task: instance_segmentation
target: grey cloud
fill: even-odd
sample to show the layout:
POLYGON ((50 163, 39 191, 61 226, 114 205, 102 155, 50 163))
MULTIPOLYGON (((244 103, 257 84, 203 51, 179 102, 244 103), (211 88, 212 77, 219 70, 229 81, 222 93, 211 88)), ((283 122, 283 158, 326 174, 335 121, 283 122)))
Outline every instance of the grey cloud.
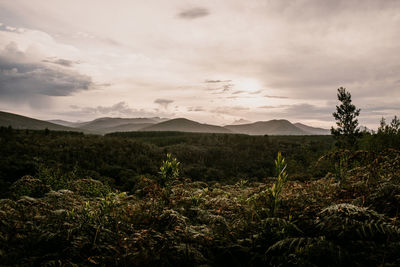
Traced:
POLYGON ((157 104, 158 104, 165 109, 167 109, 169 105, 170 104, 174 102, 173 100, 163 99, 157 99, 153 102, 157 104))
POLYGON ((205 83, 222 83, 231 82, 231 80, 205 80, 205 83))
POLYGON ((249 108, 248 107, 238 106, 221 106, 223 107, 218 107, 210 111, 211 113, 226 114, 230 115, 236 113, 249 110, 249 108))
POLYGON ((192 112, 198 112, 205 111, 205 110, 204 108, 200 106, 195 106, 197 107, 189 107, 188 106, 187 111, 192 112))
POLYGON ((266 109, 270 109, 279 108, 283 106, 277 106, 267 105, 263 105, 265 106, 259 106, 258 108, 266 109))
POLYGON ((269 95, 265 95, 263 96, 267 98, 282 99, 287 99, 290 97, 282 96, 269 95))
POLYGON ((64 59, 51 58, 43 60, 42 61, 42 62, 55 64, 67 67, 71 67, 76 64, 80 64, 80 62, 79 61, 75 61, 64 59))
POLYGON ((158 109, 151 110, 131 108, 126 102, 122 101, 115 104, 108 106, 104 106, 100 105, 95 107, 82 107, 75 105, 70 105, 71 111, 62 113, 64 115, 81 116, 90 117, 107 116, 140 117, 170 116, 175 113, 168 114, 163 112, 158 109))
POLYGON ((195 7, 197 8, 193 8, 187 9, 179 13, 178 14, 179 17, 183 19, 194 19, 203 17, 208 16, 210 12, 209 11, 208 9, 200 7, 195 7))
POLYGON ((231 83, 231 80, 207 80, 204 82, 208 84, 206 89, 210 91, 214 91, 213 95, 214 94, 221 94, 230 91, 234 84, 231 83))
POLYGON ((58 96, 67 96, 80 91, 87 90, 94 86, 90 77, 73 71, 68 71, 56 68, 49 67, 42 63, 29 62, 29 56, 18 50, 15 44, 11 43, 4 50, 0 51, 0 96, 5 99, 9 99, 18 102, 23 102, 31 100, 34 95, 37 102, 39 97, 58 96))

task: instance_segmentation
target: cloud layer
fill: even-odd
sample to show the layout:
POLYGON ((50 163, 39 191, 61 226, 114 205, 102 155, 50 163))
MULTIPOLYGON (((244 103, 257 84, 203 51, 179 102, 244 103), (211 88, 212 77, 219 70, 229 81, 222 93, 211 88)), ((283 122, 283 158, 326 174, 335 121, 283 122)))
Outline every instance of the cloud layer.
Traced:
MULTIPOLYGON (((38 101, 38 97, 57 96, 68 96, 80 91, 89 89, 93 83, 90 77, 68 70, 60 68, 56 68, 49 66, 42 62, 35 62, 31 61, 30 54, 19 50, 16 44, 12 42, 7 45, 4 49, 0 51, 0 96, 4 99, 11 99, 18 102, 22 102, 29 101, 31 97, 35 97, 35 101, 38 101)), ((62 60, 63 65, 67 64, 62 60)))
MULTIPOLYGON (((226 124, 239 119, 252 121, 282 118, 327 127, 334 124, 332 113, 336 104, 336 89, 341 86, 348 88, 357 107, 361 108, 360 123, 375 129, 381 116, 400 115, 400 31, 400 1, 350 0, 327 1, 311 0, 244 0, 219 1, 208 0, 185 2, 179 0, 161 1, 154 0, 142 1, 115 0, 112 4, 106 1, 89 0, 81 2, 42 0, 40 6, 33 1, 15 0, 0 2, 0 86, 0 108, 16 112, 24 108, 25 99, 52 99, 54 107, 46 111, 65 115, 65 119, 76 119, 82 116, 93 117, 97 114, 110 115, 117 113, 112 107, 120 102, 121 114, 125 105, 134 111, 131 115, 157 111, 210 123, 226 124), (82 109, 71 110, 70 105, 82 107, 109 107, 90 113, 82 109), (18 48, 8 47, 13 41, 18 48)), ((44 118, 47 114, 37 109, 46 103, 40 103, 25 111, 44 118)))

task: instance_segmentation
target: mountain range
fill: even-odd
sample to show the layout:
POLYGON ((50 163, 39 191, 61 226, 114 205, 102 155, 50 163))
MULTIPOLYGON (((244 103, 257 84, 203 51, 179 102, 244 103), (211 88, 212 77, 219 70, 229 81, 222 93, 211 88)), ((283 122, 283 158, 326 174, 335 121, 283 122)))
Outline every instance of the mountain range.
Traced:
POLYGON ((145 131, 173 131, 188 132, 211 133, 226 133, 256 135, 329 135, 330 131, 327 129, 313 127, 299 123, 292 123, 287 120, 282 119, 278 120, 260 121, 252 123, 237 124, 222 126, 204 124, 184 118, 169 119, 156 117, 146 118, 118 118, 106 117, 84 122, 72 122, 61 120, 53 120, 45 121, 10 113, 0 111, 0 126, 11 127, 18 129, 32 129, 36 130, 45 129, 61 131, 76 131, 94 134, 104 134, 114 132, 145 131))

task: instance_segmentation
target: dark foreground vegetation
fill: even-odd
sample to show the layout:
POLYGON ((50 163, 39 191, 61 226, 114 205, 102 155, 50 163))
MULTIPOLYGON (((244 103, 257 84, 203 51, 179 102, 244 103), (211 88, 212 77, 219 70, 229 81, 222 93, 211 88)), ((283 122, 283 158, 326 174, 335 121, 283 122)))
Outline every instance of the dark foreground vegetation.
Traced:
POLYGON ((71 132, 16 130, 5 128, 0 128, 0 182, 3 196, 9 192, 8 187, 18 179, 27 174, 39 177, 51 174, 59 179, 69 179, 65 176, 91 177, 122 191, 131 192, 141 176, 157 180, 160 163, 167 153, 172 153, 182 164, 181 175, 196 181, 234 183, 242 179, 258 181, 263 178, 273 176, 274 172, 274 166, 273 161, 276 155, 280 151, 287 157, 288 167, 291 171, 291 177, 299 179, 317 175, 321 177, 320 169, 311 168, 319 157, 331 149, 333 142, 333 138, 329 136, 257 136, 222 134, 205 134, 170 132, 137 132, 112 134, 105 136, 87 135, 71 132))
POLYGON ((6 266, 281 266, 400 266, 400 121, 395 117, 389 125, 383 118, 377 133, 360 132, 356 118, 360 112, 351 102, 351 95, 343 88, 338 88, 338 98, 342 103, 334 114, 338 128, 332 128, 333 137, 325 136, 277 137, 216 134, 195 134, 171 132, 157 133, 123 133, 98 136, 48 131, 14 130, 10 128, 0 128, 0 180, 2 188, 0 203, 0 264, 6 266))
POLYGON ((19 131, 1 128, 1 177, 3 185, 3 198, 0 202, 0 261, 2 265, 33 265, 62 266, 98 265, 125 266, 191 266, 200 265, 223 266, 257 266, 261 265, 282 266, 398 266, 400 262, 400 236, 399 221, 400 193, 400 153, 398 145, 399 135, 382 132, 374 135, 366 134, 358 143, 359 147, 368 146, 370 150, 332 150, 332 137, 256 137, 235 135, 166 133, 136 133, 116 134, 105 137, 46 131, 19 131), (274 162, 279 149, 287 159, 280 157, 274 162), (166 152, 172 152, 174 156, 165 159, 166 152))

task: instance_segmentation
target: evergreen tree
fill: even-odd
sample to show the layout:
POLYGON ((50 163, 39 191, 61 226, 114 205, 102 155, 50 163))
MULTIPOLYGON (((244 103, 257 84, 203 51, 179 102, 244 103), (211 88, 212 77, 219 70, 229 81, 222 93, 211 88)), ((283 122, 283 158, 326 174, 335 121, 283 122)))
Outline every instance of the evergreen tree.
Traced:
POLYGON ((352 104, 351 95, 345 88, 341 87, 336 90, 338 91, 337 96, 341 104, 336 106, 336 112, 333 113, 333 117, 336 119, 337 128, 331 127, 331 134, 338 140, 337 145, 342 148, 354 147, 356 143, 357 138, 360 134, 360 131, 358 127, 358 122, 357 118, 360 113, 360 109, 358 109, 352 104))

